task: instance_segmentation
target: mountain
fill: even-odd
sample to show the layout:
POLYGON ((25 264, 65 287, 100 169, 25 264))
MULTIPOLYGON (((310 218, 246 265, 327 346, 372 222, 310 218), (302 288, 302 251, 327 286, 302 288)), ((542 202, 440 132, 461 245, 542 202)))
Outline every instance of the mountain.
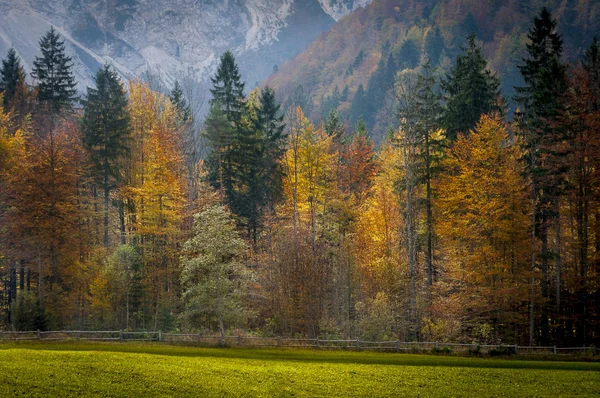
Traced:
POLYGON ((79 92, 84 90, 101 64, 109 62, 126 78, 150 76, 164 87, 171 88, 175 80, 190 79, 195 82, 206 82, 216 66, 219 57, 225 50, 232 50, 238 58, 245 80, 252 83, 261 81, 271 73, 274 67, 292 57, 351 10, 366 4, 371 0, 100 0, 0 0, 0 54, 4 55, 10 47, 14 46, 29 72, 35 56, 39 53, 39 40, 52 24, 66 40, 68 53, 73 57, 79 92))
POLYGON ((600 31, 600 2, 583 0, 418 0, 373 0, 370 4, 344 17, 327 32, 321 35, 303 51, 278 69, 264 84, 272 87, 289 104, 301 104, 314 121, 322 120, 331 109, 337 109, 344 119, 354 123, 362 115, 377 141, 390 125, 394 123, 395 111, 392 89, 394 76, 399 73, 414 73, 422 62, 430 57, 441 75, 450 69, 468 34, 476 34, 493 71, 501 76, 503 93, 513 111, 515 105, 511 103, 515 85, 521 84, 518 64, 526 52, 527 32, 543 6, 547 6, 558 21, 558 29, 564 40, 564 61, 575 61, 600 31))

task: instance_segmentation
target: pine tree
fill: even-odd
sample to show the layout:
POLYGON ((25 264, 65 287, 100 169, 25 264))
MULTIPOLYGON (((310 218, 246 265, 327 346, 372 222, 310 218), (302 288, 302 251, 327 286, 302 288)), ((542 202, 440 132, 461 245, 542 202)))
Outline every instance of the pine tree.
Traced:
POLYGON ((260 106, 258 110, 258 119, 259 127, 263 133, 263 151, 264 185, 266 193, 266 201, 271 208, 283 198, 283 190, 282 183, 283 173, 281 162, 285 152, 285 144, 287 137, 285 133, 285 125, 283 121, 283 115, 280 110, 281 106, 276 100, 274 91, 270 87, 266 87, 261 91, 260 100, 260 106))
POLYGON ((443 36, 442 36, 438 25, 436 28, 429 31, 426 37, 425 42, 425 52, 432 66, 437 66, 439 63, 445 45, 443 36))
POLYGON ((433 241, 434 237, 432 203, 432 179, 438 170, 435 164, 439 162, 440 155, 443 150, 444 141, 440 136, 440 121, 443 109, 440 103, 440 97, 435 91, 437 82, 429 60, 418 75, 415 90, 415 105, 417 117, 417 129, 422 147, 421 153, 423 160, 423 169, 422 174, 425 180, 426 190, 425 204, 426 208, 426 248, 427 282, 430 287, 435 277, 435 271, 433 263, 433 241))
POLYGON ((83 141, 84 147, 88 152, 93 165, 93 175, 98 185, 104 190, 104 246, 108 247, 109 196, 122 174, 123 160, 129 153, 130 125, 130 119, 128 111, 128 102, 123 85, 114 69, 108 65, 106 65, 96 73, 95 80, 96 88, 87 87, 87 97, 82 101, 84 114, 82 119, 83 141))
POLYGON ((56 113, 69 108, 76 95, 76 83, 71 69, 73 65, 71 58, 65 54, 65 44, 61 37, 52 26, 50 29, 39 42, 42 55, 34 60, 32 75, 38 82, 38 98, 43 103, 48 103, 52 112, 56 113))
POLYGON ((169 97, 174 106, 176 107, 181 124, 181 125, 185 125, 192 122, 191 110, 184 96, 183 91, 178 81, 176 81, 169 97))
POLYGON ((240 121, 244 107, 244 84, 241 80, 241 76, 233 54, 228 51, 221 56, 219 65, 216 72, 215 76, 211 78, 214 87, 210 91, 213 97, 212 102, 218 102, 230 122, 235 123, 240 121))
MULTIPOLYGON (((554 150, 561 139, 553 132, 552 124, 558 113, 561 98, 566 90, 566 68, 560 61, 562 50, 562 39, 556 32, 556 21, 552 19, 549 10, 544 7, 538 17, 534 18, 534 23, 528 34, 529 42, 527 46, 528 57, 519 66, 525 85, 521 87, 516 87, 517 95, 515 100, 523 105, 525 114, 520 126, 528 150, 529 170, 533 177, 532 188, 536 206, 534 210, 536 220, 534 233, 541 243, 540 264, 542 275, 541 286, 542 296, 545 301, 542 307, 540 337, 543 344, 548 342, 550 330, 549 321, 549 270, 548 259, 554 255, 559 265, 561 256, 557 253, 551 254, 548 242, 548 232, 552 221, 558 222, 558 190, 562 172, 553 166, 558 164, 554 150)), ((534 316, 530 317, 532 331, 534 316)))
POLYGON ((20 59, 13 48, 9 48, 6 59, 2 60, 2 67, 0 70, 0 92, 4 92, 4 108, 7 113, 13 100, 17 92, 20 84, 25 75, 20 59))
POLYGON ((443 120, 443 124, 450 140, 454 141, 460 131, 465 135, 475 126, 481 116, 492 111, 500 111, 497 101, 501 98, 499 78, 487 69, 487 62, 482 53, 481 48, 476 45, 476 36, 470 35, 467 40, 469 46, 463 49, 463 53, 457 57, 455 66, 441 83, 442 88, 445 94, 446 105, 443 120))
POLYGON ((213 96, 210 102, 211 106, 211 116, 206 124, 205 133, 209 139, 211 150, 208 158, 213 160, 207 163, 212 184, 220 189, 224 202, 232 206, 234 200, 235 170, 233 157, 235 149, 238 144, 242 128, 241 120, 245 108, 243 92, 244 88, 239 71, 232 53, 228 51, 223 54, 215 76, 211 78, 213 85, 211 92, 213 96))

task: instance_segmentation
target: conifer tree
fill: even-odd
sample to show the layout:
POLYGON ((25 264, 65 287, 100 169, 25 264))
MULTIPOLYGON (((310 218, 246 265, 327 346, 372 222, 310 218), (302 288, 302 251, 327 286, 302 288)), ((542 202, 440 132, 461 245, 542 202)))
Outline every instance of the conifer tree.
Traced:
POLYGON ((24 79, 25 73, 19 57, 14 49, 15 48, 9 48, 6 59, 2 60, 2 66, 0 70, 0 92, 4 92, 4 107, 6 112, 8 112, 11 103, 17 92, 18 88, 21 83, 22 79, 24 79))
MULTIPOLYGON (((533 176, 532 187, 536 205, 534 211, 536 220, 534 233, 541 243, 541 249, 539 255, 542 277, 541 284, 542 296, 545 301, 542 306, 540 338, 543 344, 548 342, 549 334, 549 305, 547 301, 549 297, 549 276, 548 259, 555 255, 558 262, 560 262, 560 256, 557 252, 551 255, 548 240, 548 231, 552 222, 559 219, 557 195, 562 172, 552 166, 557 164, 556 154, 553 149, 560 140, 553 132, 553 119, 557 117, 561 99, 566 88, 566 68, 560 61, 562 50, 562 39, 556 32, 556 21, 552 19, 549 10, 544 7, 538 17, 534 18, 533 25, 528 34, 529 42, 527 46, 528 57, 519 66, 525 85, 521 87, 516 87, 517 95, 515 99, 523 105, 525 114, 520 127, 523 134, 529 157, 529 169, 533 176)), ((530 319, 532 330, 534 317, 530 319)))
POLYGON ((426 37, 425 42, 424 48, 426 55, 431 63, 432 66, 438 66, 444 47, 444 40, 442 36, 438 25, 436 28, 429 31, 426 37))
POLYGON ((191 110, 184 96, 183 91, 178 81, 176 81, 169 97, 174 106, 176 107, 181 124, 184 125, 191 122, 192 120, 191 110))
POLYGON ((96 88, 87 87, 87 97, 82 101, 84 113, 82 121, 83 143, 91 159, 93 166, 92 172, 97 184, 102 188, 104 195, 104 246, 108 247, 109 196, 111 191, 121 176, 121 170, 124 158, 129 154, 130 120, 128 109, 128 102, 123 85, 114 69, 109 65, 105 65, 95 76, 96 88))
POLYGON ((208 161, 209 177, 213 186, 218 186, 222 196, 222 200, 231 205, 234 200, 234 151, 239 139, 242 128, 241 121, 244 110, 244 86, 239 71, 232 53, 228 51, 222 55, 215 77, 211 78, 214 87, 210 90, 213 97, 211 101, 211 111, 205 127, 205 133, 208 137, 211 150, 208 161))
POLYGON ((287 137, 284 132, 285 126, 283 119, 283 115, 280 111, 281 106, 276 100, 274 91, 271 88, 267 87, 261 91, 260 100, 260 106, 258 110, 258 119, 259 125, 262 130, 264 153, 263 151, 264 173, 264 185, 266 192, 266 199, 269 206, 273 206, 282 199, 283 191, 282 185, 283 171, 281 165, 281 161, 285 152, 285 144, 287 137))
POLYGON ((437 169, 435 164, 438 160, 442 152, 444 143, 439 131, 440 127, 440 120, 442 113, 442 108, 439 95, 435 90, 437 82, 429 60, 423 67, 422 72, 418 75, 415 90, 415 104, 418 121, 417 122, 417 129, 422 147, 421 153, 423 160, 423 169, 422 174, 425 180, 426 190, 426 197, 425 201, 426 211, 426 249, 427 283, 431 286, 435 276, 435 272, 433 262, 433 240, 434 236, 433 225, 432 198, 432 179, 437 169))
POLYGON ((52 112, 56 113, 69 108, 76 95, 76 84, 72 69, 73 64, 71 58, 66 55, 65 50, 65 44, 61 37, 52 26, 50 29, 39 42, 42 55, 34 60, 32 75, 38 81, 38 97, 41 103, 48 103, 52 112))
POLYGON ((494 111, 500 111, 498 101, 501 96, 499 78, 487 69, 487 62, 482 53, 481 49, 476 43, 476 37, 471 35, 467 38, 468 46, 463 49, 463 53, 457 57, 455 66, 441 83, 442 88, 445 94, 446 105, 443 120, 443 124, 446 130, 448 138, 453 141, 459 132, 466 134, 476 125, 481 115, 494 111))

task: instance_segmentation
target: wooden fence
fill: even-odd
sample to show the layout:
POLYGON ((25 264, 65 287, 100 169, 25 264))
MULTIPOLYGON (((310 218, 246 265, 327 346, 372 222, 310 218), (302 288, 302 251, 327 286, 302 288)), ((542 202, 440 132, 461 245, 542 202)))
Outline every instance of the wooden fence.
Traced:
POLYGON ((269 347, 355 350, 360 351, 415 352, 429 351, 469 353, 467 352, 489 353, 494 350, 499 353, 510 354, 553 354, 583 352, 592 355, 600 355, 600 349, 593 346, 586 347, 529 346, 507 345, 469 344, 438 342, 367 341, 356 339, 322 339, 271 337, 237 336, 227 336, 222 340, 220 336, 186 333, 144 332, 119 331, 0 331, 0 341, 58 341, 73 340, 125 342, 131 341, 161 342, 212 347, 246 347, 250 348, 269 347))

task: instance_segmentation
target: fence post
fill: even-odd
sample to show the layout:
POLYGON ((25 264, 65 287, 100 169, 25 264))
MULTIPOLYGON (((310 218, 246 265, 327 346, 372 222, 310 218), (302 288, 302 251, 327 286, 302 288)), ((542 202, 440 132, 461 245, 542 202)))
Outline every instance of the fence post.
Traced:
POLYGON ((360 350, 360 340, 358 337, 356 340, 356 350, 360 350))
POLYGON ((159 342, 162 341, 162 331, 159 330, 158 333, 158 340, 159 342))
POLYGON ((121 330, 119 330, 119 340, 122 341, 123 341, 123 331, 121 330))
POLYGON ((399 352, 400 350, 400 340, 397 340, 396 343, 396 351, 399 352))
POLYGON ((439 345, 438 341, 436 341, 434 346, 435 350, 438 350, 439 346, 439 345))
POLYGON ((320 347, 319 346, 319 339, 320 338, 316 337, 315 344, 316 344, 316 348, 320 347))
POLYGON ((37 339, 40 340, 41 340, 41 332, 38 328, 37 333, 37 339))
POLYGON ((557 348, 555 344, 553 347, 553 352, 556 356, 557 352, 557 348))
POLYGON ((242 338, 241 335, 238 335, 237 338, 238 346, 241 346, 242 342, 242 338))
POLYGON ((518 346, 516 343, 514 346, 514 353, 517 354, 518 354, 518 346))
POLYGON ((277 346, 280 347, 281 345, 281 338, 279 335, 277 338, 277 346))

